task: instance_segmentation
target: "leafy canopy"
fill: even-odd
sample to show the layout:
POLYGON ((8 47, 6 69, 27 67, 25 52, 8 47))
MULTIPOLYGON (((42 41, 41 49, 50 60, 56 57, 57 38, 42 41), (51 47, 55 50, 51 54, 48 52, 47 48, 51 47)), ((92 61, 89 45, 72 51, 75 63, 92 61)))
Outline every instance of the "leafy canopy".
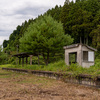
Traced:
POLYGON ((45 60, 48 60, 49 59, 49 55, 52 54, 56 54, 54 53, 61 52, 63 50, 63 46, 66 45, 70 44, 74 41, 73 40, 70 36, 66 34, 66 36, 64 33, 63 26, 61 22, 58 22, 55 20, 50 16, 44 15, 45 16, 40 16, 34 23, 30 24, 27 30, 22 38, 20 38, 20 49, 22 53, 22 51, 25 52, 30 52, 35 53, 39 54, 38 53, 43 55, 45 60))

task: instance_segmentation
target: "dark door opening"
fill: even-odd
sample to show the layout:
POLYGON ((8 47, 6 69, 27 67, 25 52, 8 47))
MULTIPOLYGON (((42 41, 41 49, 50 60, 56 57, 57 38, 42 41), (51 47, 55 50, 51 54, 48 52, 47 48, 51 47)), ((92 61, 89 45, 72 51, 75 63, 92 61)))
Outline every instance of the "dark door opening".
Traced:
POLYGON ((77 52, 72 52, 74 53, 69 53, 69 64, 73 63, 77 63, 77 52))

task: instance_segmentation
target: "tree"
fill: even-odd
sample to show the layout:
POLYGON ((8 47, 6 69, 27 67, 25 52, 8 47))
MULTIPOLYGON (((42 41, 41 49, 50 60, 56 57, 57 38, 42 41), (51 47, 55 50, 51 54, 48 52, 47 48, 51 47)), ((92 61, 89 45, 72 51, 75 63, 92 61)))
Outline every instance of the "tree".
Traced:
POLYGON ((3 43, 3 48, 6 48, 9 42, 9 40, 4 40, 3 43))
POLYGON ((77 42, 79 43, 81 41, 86 44, 88 44, 88 39, 90 43, 90 39, 89 35, 93 27, 92 20, 93 22, 93 16, 92 12, 87 11, 86 9, 88 9, 88 7, 84 5, 88 4, 87 3, 87 1, 85 0, 76 0, 76 1, 75 3, 71 2, 69 3, 65 3, 63 7, 62 6, 61 15, 61 21, 62 21, 65 32, 67 34, 71 35, 74 39, 74 43, 78 43, 77 42))
POLYGON ((78 9, 76 13, 75 14, 74 18, 75 22, 74 21, 72 21, 76 24, 72 26, 72 36, 75 36, 76 34, 76 38, 77 40, 81 38, 81 40, 79 40, 84 42, 84 44, 88 44, 88 39, 90 31, 91 33, 92 27, 92 22, 91 21, 93 18, 91 14, 91 13, 81 9, 78 9))
POLYGON ((36 20, 37 21, 31 24, 30 25, 22 38, 20 38, 20 50, 24 52, 32 52, 34 55, 34 53, 39 54, 41 54, 43 57, 46 64, 47 65, 49 61, 50 55, 56 55, 54 54, 59 53, 63 50, 63 46, 66 45, 70 44, 74 41, 73 40, 69 35, 65 35, 64 32, 62 23, 60 22, 55 21, 51 16, 49 16, 45 15, 40 17, 36 20))
POLYGON ((63 7, 56 5, 55 8, 50 9, 44 14, 51 15, 55 20, 60 21, 60 17, 61 9, 63 7))
POLYGON ((74 4, 73 3, 71 4, 69 0, 66 0, 63 7, 62 7, 60 15, 60 19, 63 24, 63 29, 64 27, 65 34, 71 34, 70 27, 70 25, 67 25, 67 21, 69 23, 70 18, 69 17, 69 13, 71 9, 72 6, 70 6, 74 4))
POLYGON ((76 0, 76 2, 80 2, 80 0, 76 0))
POLYGON ((70 2, 70 0, 65 0, 64 4, 69 4, 70 2))
POLYGON ((100 25, 98 25, 98 27, 96 29, 92 30, 91 34, 90 34, 92 38, 92 43, 100 52, 100 25))
POLYGON ((0 45, 0 64, 4 64, 7 60, 6 61, 7 57, 7 54, 3 52, 2 45, 0 45))
POLYGON ((93 16, 95 16, 97 12, 100 8, 100 1, 96 0, 87 0, 85 7, 86 10, 90 12, 92 12, 93 16))

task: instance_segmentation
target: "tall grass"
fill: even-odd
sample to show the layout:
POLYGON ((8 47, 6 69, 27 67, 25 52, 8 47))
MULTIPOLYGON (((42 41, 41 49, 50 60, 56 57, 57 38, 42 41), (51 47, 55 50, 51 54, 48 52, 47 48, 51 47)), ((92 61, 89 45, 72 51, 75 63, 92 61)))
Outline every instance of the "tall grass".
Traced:
POLYGON ((95 64, 94 66, 90 66, 90 68, 82 68, 84 67, 77 65, 79 64, 73 64, 69 65, 69 66, 65 64, 64 60, 61 60, 57 62, 48 64, 48 66, 44 65, 24 65, 24 67, 21 66, 23 65, 10 65, 12 64, 5 65, 1 65, 1 67, 13 68, 17 68, 26 69, 33 70, 48 71, 61 72, 72 73, 73 75, 84 74, 88 74, 96 76, 96 75, 100 75, 100 59, 96 59, 95 64))

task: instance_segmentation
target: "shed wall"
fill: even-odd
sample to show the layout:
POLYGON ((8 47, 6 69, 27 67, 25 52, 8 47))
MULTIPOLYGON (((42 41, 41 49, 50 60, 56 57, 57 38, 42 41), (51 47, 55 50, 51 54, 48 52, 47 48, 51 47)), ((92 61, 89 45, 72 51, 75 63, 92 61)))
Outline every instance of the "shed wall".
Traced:
POLYGON ((82 62, 82 66, 85 67, 89 68, 90 66, 94 65, 94 62, 82 62))
POLYGON ((92 52, 90 51, 95 52, 84 45, 79 44, 81 45, 71 48, 69 48, 65 49, 65 62, 68 66, 69 64, 69 53, 72 53, 77 52, 77 60, 76 60, 78 64, 84 67, 89 67, 93 65, 94 65, 94 60, 93 62, 89 61, 83 61, 83 51, 87 51, 90 52, 88 51, 92 52))
POLYGON ((65 50, 65 62, 68 66, 69 64, 69 53, 76 52, 77 52, 77 60, 76 60, 78 64, 79 62, 79 65, 82 65, 82 55, 81 51, 82 47, 80 44, 78 47, 74 48, 70 48, 65 50))

